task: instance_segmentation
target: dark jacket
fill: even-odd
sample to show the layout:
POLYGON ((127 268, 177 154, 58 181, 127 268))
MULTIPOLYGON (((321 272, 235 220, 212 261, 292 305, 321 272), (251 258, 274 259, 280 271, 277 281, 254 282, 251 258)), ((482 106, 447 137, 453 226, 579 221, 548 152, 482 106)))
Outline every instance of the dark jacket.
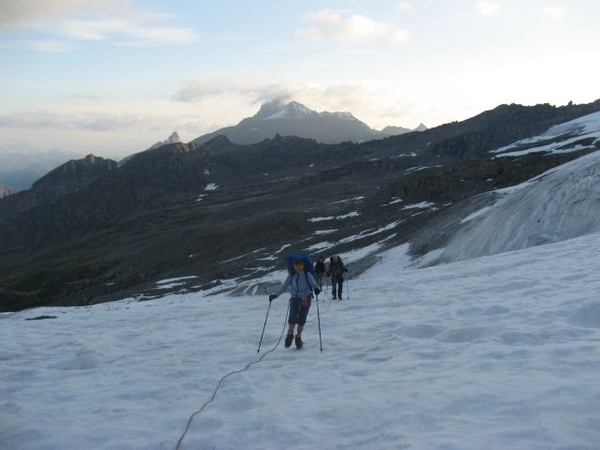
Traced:
POLYGON ((332 277, 332 279, 337 280, 343 280, 343 274, 348 271, 341 259, 337 259, 339 260, 330 262, 329 267, 327 271, 327 275, 332 277))
POLYGON ((319 260, 315 265, 315 271, 318 275, 320 273, 324 273, 327 271, 326 266, 324 261, 319 260))

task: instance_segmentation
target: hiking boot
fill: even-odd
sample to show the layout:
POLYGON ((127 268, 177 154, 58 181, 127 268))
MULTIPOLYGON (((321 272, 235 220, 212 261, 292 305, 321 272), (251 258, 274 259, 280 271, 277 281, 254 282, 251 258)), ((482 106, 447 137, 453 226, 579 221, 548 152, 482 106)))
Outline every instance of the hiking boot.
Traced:
POLYGON ((303 345, 303 341, 302 341, 301 337, 297 336, 295 338, 295 345, 297 349, 301 349, 303 345))
POLYGON ((293 338, 293 334, 289 334, 286 336, 285 343, 285 348, 289 348, 291 345, 293 338))

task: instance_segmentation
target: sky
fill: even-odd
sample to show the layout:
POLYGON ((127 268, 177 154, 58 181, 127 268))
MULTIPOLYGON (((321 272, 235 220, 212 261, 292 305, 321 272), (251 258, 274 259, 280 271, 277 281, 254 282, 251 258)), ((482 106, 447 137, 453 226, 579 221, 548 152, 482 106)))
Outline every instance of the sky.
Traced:
POLYGON ((459 0, 455 1, 307 0, 259 0, 254 2, 227 0, 217 2, 105 0, 7 0, 0 5, 0 152, 17 149, 60 150, 109 157, 124 156, 144 149, 177 131, 184 143, 255 114, 263 103, 276 99, 297 101, 316 111, 348 111, 375 130, 391 125, 413 128, 422 123, 430 127, 470 117, 504 103, 565 105, 569 102, 586 103, 600 98, 600 88, 596 81, 600 66, 598 57, 600 4, 594 0, 459 0))
MULTIPOLYGON (((304 348, 283 348, 288 298, 284 294, 269 304, 267 294, 250 289, 253 283, 285 281, 284 254, 263 261, 272 271, 260 280, 225 280, 212 291, 185 290, 193 276, 158 281, 153 292, 165 288, 165 294, 151 298, 142 293, 114 302, 81 307, 42 307, 0 316, 0 448, 19 450, 80 450, 82 442, 96 450, 276 449, 381 450, 404 447, 416 450, 547 449, 596 450, 600 437, 600 299, 600 152, 595 151, 521 184, 498 192, 498 202, 463 218, 463 231, 472 237, 466 241, 460 230, 445 247, 413 260, 406 244, 383 251, 380 243, 342 254, 348 270, 343 299, 332 301, 328 284, 312 305, 303 334, 304 348), (361 274, 352 270, 361 259, 377 255, 378 262, 361 274), (239 286, 246 282, 249 295, 233 297, 221 288, 239 286), (483 236, 496 235, 495 246, 480 246, 483 236), (442 254, 455 255, 444 264, 428 265, 442 254), (509 208, 517 220, 498 220, 509 208), (544 245, 538 239, 522 240, 521 236, 547 236, 544 245), (453 253, 457 240, 467 252, 453 253), (166 289, 180 286, 180 293, 166 293, 166 289)), ((536 140, 545 149, 549 137, 600 129, 598 113, 550 129, 536 140)), ((435 205, 403 205, 397 207, 430 208, 435 205)))

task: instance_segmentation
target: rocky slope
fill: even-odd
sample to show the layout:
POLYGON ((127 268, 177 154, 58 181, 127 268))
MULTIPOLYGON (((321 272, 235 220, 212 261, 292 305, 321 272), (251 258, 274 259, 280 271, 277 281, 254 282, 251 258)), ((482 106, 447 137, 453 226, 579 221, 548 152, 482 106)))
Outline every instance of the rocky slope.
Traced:
MULTIPOLYGON (((459 219, 492 200, 494 189, 515 185, 578 156, 598 149, 598 139, 573 140, 574 144, 563 152, 543 151, 497 157, 497 151, 518 141, 541 135, 553 125, 600 110, 600 101, 585 105, 570 105, 565 107, 504 105, 468 120, 431 129, 368 142, 325 145, 312 140, 280 136, 252 145, 238 145, 223 137, 196 144, 174 143, 134 155, 125 165, 92 157, 66 164, 28 190, 0 200, 0 310, 13 310, 41 304, 79 305, 114 299, 146 289, 149 297, 158 279, 195 275, 184 289, 231 288, 226 280, 234 280, 240 290, 264 271, 279 268, 288 249, 343 253, 386 238, 389 245, 410 241, 416 256, 436 248, 455 231, 459 219), (264 269, 264 260, 272 261, 272 267, 264 269), (327 235, 328 246, 323 248, 323 234, 327 235)), ((367 262, 352 269, 359 272, 367 262)))

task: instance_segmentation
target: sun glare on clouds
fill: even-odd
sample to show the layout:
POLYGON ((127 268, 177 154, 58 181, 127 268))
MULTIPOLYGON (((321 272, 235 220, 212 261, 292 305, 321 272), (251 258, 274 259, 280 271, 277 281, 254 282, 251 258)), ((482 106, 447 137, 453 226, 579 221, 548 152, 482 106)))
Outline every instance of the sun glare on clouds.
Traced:
POLYGON ((544 15, 545 15, 555 20, 560 20, 564 18, 565 14, 565 8, 561 6, 549 6, 551 7, 546 7, 543 11, 544 15))
POLYGON ((492 1, 482 0, 477 3, 477 9, 480 14, 488 16, 496 15, 500 13, 501 7, 499 3, 492 1))

